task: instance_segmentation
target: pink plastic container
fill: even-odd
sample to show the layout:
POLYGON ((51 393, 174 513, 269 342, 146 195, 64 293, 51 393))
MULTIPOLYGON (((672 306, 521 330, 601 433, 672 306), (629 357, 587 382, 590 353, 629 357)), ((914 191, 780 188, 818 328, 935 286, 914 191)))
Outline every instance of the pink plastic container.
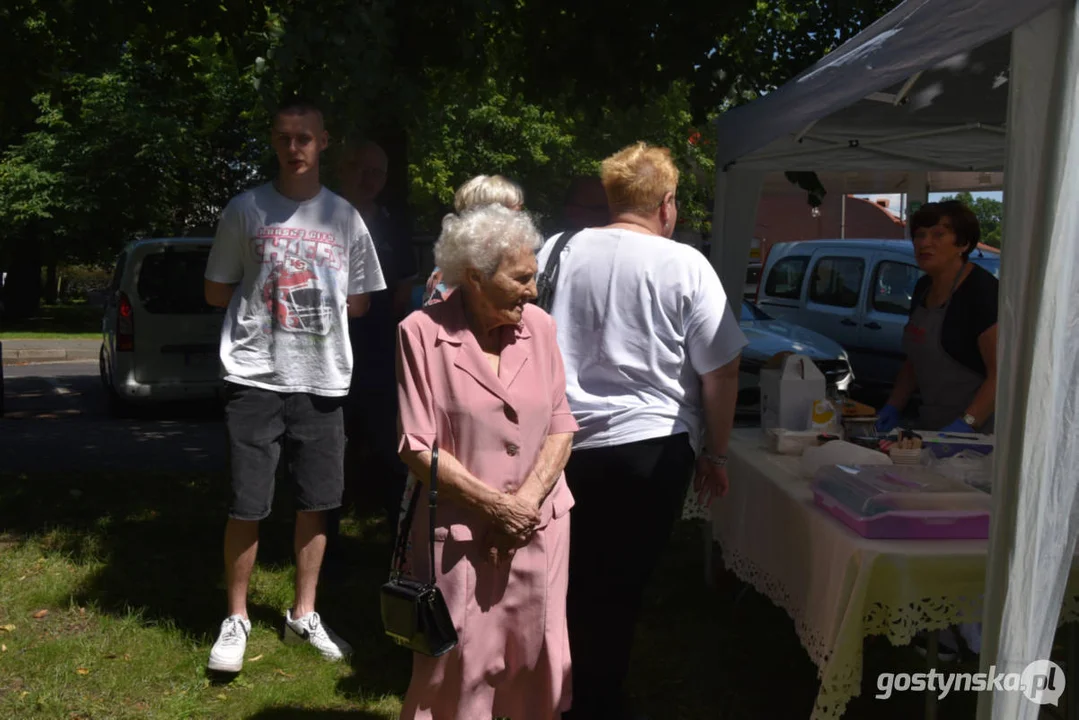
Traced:
POLYGON ((815 504, 863 537, 875 539, 984 539, 988 537, 991 500, 989 495, 920 466, 828 466, 817 472, 812 485, 815 504))

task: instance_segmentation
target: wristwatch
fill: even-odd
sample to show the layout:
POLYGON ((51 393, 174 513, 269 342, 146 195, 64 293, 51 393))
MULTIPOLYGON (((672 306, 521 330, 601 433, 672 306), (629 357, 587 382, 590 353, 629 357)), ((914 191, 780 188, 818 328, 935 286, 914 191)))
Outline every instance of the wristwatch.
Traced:
POLYGON ((720 467, 724 467, 727 463, 728 458, 724 455, 717 455, 704 450, 701 455, 705 460, 714 465, 720 467))
POLYGON ((973 429, 976 427, 977 423, 976 419, 971 413, 965 413, 962 418, 963 422, 965 423, 973 429))

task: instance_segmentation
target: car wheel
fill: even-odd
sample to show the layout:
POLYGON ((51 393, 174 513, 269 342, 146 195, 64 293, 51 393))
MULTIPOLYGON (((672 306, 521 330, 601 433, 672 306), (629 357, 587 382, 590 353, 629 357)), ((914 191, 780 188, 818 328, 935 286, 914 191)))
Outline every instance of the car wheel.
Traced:
POLYGON ((103 345, 99 354, 99 374, 106 398, 106 404, 109 415, 116 418, 126 418, 131 416, 133 408, 119 394, 114 387, 107 363, 105 359, 105 349, 103 345))
POLYGON ((111 382, 109 381, 105 355, 105 346, 103 344, 99 352, 99 373, 100 379, 103 389, 107 392, 111 392, 111 382))

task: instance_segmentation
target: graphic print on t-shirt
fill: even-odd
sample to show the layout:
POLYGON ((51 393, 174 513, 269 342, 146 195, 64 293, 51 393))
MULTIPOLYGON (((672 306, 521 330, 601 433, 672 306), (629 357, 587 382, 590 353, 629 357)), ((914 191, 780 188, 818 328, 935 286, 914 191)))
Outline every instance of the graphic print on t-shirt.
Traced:
POLYGON ((262 264, 271 267, 262 288, 261 296, 274 328, 290 332, 325 336, 331 331, 335 314, 330 293, 324 282, 324 273, 340 271, 344 266, 341 257, 343 247, 337 243, 332 233, 284 227, 263 227, 258 230, 254 239, 256 255, 262 264))

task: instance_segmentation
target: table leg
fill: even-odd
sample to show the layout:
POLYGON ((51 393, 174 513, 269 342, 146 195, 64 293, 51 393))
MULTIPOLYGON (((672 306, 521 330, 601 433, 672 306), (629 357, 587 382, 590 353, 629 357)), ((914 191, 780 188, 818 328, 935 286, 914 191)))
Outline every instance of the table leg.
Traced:
POLYGON ((1065 636, 1067 667, 1065 674, 1067 683, 1066 688, 1067 695, 1066 700, 1066 715, 1069 720, 1079 720, 1079 688, 1076 684, 1079 679, 1079 629, 1076 622, 1068 622, 1065 627, 1065 636))
POLYGON ((702 523, 704 547, 704 565, 705 583, 706 587, 715 588, 715 576, 713 562, 713 539, 712 526, 710 522, 702 523))
MULTIPOLYGON (((927 652, 926 656, 928 669, 932 670, 936 668, 938 664, 939 644, 939 639, 937 631, 929 631, 927 634, 927 652)), ((937 693, 931 689, 927 689, 925 699, 925 720, 936 720, 937 717, 938 705, 937 693)))

